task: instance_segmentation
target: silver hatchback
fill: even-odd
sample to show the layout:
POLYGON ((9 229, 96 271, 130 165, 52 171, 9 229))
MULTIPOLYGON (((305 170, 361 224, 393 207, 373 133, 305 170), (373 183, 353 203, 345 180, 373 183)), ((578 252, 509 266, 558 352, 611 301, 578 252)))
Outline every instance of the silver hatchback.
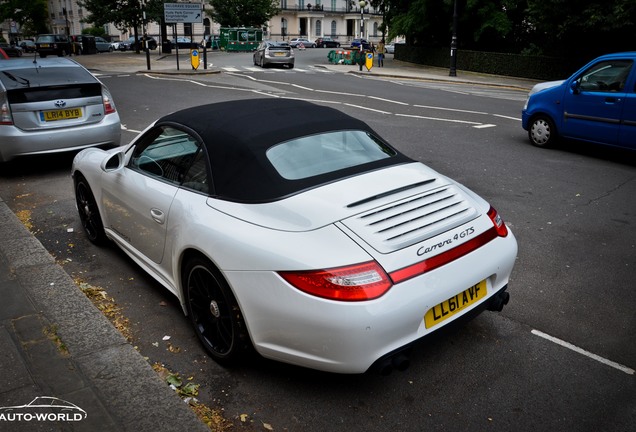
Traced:
POLYGON ((288 43, 284 42, 263 41, 256 50, 253 55, 253 63, 263 68, 272 65, 285 65, 290 69, 294 67, 295 60, 294 51, 288 43))
POLYGON ((0 162, 8 161, 18 156, 50 153, 77 150, 93 146, 119 146, 121 137, 121 122, 111 95, 107 88, 85 68, 74 61, 66 58, 34 59, 22 59, 0 62, 0 162))

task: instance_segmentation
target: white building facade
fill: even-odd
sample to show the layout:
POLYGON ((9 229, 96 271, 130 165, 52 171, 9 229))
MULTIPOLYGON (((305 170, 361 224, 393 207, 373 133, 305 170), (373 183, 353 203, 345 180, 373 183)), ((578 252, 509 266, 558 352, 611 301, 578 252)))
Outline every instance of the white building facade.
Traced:
MULTIPOLYGON (((362 37, 376 43, 382 38, 381 25, 383 21, 382 12, 366 5, 363 12, 358 0, 351 1, 347 0, 280 0, 280 12, 263 26, 264 39, 287 40, 296 37, 305 37, 311 40, 321 37, 330 37, 337 40, 344 46, 352 40, 362 37)), ((52 32, 58 34, 81 34, 82 30, 93 25, 82 21, 89 14, 73 0, 48 0, 49 26, 52 32)), ((118 30, 113 24, 105 25, 106 34, 113 40, 123 40, 134 34, 132 29, 118 30)), ((190 30, 179 23, 174 29, 172 25, 167 25, 167 39, 172 39, 175 35, 182 36, 190 34, 190 30)), ((160 24, 150 21, 147 26, 147 34, 161 41, 160 24)), ((191 32, 194 40, 202 39, 206 28, 203 23, 193 23, 191 32)), ((10 20, 2 24, 3 35, 17 31, 20 39, 34 35, 20 35, 20 29, 11 28, 10 20)), ((208 33, 219 35, 219 25, 209 20, 208 33)), ((206 1, 193 1, 189 3, 202 3, 203 17, 210 17, 206 12, 212 8, 206 1)), ((139 35, 143 33, 143 28, 138 28, 139 35)), ((238 27, 243 23, 237 23, 238 27)))

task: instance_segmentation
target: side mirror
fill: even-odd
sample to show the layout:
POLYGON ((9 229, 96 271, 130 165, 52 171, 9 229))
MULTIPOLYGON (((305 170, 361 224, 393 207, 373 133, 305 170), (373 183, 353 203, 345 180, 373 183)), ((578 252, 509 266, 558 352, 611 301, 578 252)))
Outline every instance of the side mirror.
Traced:
POLYGON ((110 172, 118 170, 124 167, 125 156, 123 151, 119 151, 103 161, 100 166, 104 172, 110 172))
POLYGON ((570 84, 570 88, 574 95, 575 94, 579 94, 580 92, 580 82, 577 78, 577 80, 573 80, 570 84))

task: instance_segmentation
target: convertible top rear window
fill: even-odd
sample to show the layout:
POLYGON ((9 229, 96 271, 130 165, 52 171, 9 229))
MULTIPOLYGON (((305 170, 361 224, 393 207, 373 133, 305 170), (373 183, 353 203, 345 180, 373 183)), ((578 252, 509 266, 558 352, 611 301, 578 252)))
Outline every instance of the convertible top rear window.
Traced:
POLYGON ((394 150, 390 148, 366 131, 337 131, 298 138, 277 145, 269 149, 266 153, 269 160, 282 177, 289 180, 296 180, 324 174, 390 157, 396 154, 394 150))

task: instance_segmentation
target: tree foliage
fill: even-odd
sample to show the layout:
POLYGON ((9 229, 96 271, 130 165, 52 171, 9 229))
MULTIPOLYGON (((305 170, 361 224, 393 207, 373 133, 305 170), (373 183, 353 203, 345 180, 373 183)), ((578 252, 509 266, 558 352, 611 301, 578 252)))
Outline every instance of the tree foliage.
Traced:
POLYGON ((8 19, 16 21, 20 26, 22 33, 28 35, 48 32, 47 20, 48 16, 47 0, 32 0, 28 1, 20 0, 0 0, 0 22, 8 19))
POLYGON ((211 15, 214 21, 225 27, 237 27, 241 26, 250 27, 261 27, 270 19, 280 11, 280 0, 208 0, 208 2, 213 8, 211 15))
POLYGON ((591 55, 613 51, 633 49, 633 36, 636 32, 636 1, 630 0, 548 0, 382 0, 390 38, 401 36, 406 38, 408 42, 419 45, 446 46, 450 44, 453 18, 453 9, 457 1, 458 17, 457 35, 459 48, 491 51, 563 55, 587 53, 591 55))
MULTIPOLYGON (((119 30, 136 29, 141 28, 142 22, 142 12, 140 0, 77 0, 78 5, 84 8, 88 13, 84 20, 97 26, 102 26, 109 23, 114 24, 119 30)), ((158 22, 163 15, 163 0, 146 0, 144 4, 146 13, 146 20, 158 22)))

